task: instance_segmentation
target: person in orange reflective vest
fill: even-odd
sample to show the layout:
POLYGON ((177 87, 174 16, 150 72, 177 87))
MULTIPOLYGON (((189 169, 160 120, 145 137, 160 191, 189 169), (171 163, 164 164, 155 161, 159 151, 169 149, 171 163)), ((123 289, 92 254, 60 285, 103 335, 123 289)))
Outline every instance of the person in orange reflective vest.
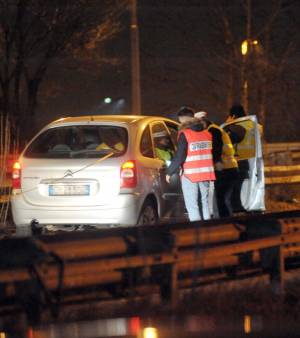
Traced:
POLYGON ((194 109, 187 107, 182 107, 177 114, 181 125, 178 140, 177 150, 167 170, 166 181, 170 182, 171 176, 177 172, 180 168, 182 169, 181 182, 185 204, 190 221, 205 220, 210 219, 209 198, 209 194, 210 188, 215 179, 212 151, 212 136, 204 127, 199 119, 194 118, 194 109), (201 207, 199 204, 201 201, 201 207))

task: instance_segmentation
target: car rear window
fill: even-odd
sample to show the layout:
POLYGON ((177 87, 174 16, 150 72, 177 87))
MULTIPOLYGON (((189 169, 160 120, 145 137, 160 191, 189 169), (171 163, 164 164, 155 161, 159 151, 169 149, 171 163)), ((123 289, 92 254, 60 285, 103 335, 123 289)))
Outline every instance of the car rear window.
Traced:
POLYGON ((26 150, 24 156, 30 158, 93 158, 102 157, 109 153, 113 153, 114 157, 122 156, 126 152, 128 143, 128 134, 126 128, 116 126, 100 125, 78 125, 74 126, 68 126, 56 127, 46 130, 33 141, 26 150))

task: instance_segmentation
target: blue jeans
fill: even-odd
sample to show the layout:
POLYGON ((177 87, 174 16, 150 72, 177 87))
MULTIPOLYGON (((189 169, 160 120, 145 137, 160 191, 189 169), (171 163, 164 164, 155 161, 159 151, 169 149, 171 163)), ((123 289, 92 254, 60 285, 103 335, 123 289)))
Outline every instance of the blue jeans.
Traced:
POLYGON ((182 174, 181 180, 182 188, 184 199, 185 205, 188 212, 189 220, 191 221, 195 221, 203 219, 206 220, 210 219, 209 197, 209 193, 210 181, 206 181, 193 183, 186 177, 182 174), (201 205, 199 205, 199 191, 200 195, 201 205))

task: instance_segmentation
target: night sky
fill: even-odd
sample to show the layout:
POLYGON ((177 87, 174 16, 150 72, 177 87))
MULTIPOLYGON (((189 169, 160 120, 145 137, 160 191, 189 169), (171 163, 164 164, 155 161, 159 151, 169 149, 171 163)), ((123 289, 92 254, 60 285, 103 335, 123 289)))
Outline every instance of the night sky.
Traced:
MULTIPOLYGON (((228 68, 220 59, 228 56, 221 22, 222 12, 218 12, 219 6, 223 6, 224 12, 229 19, 237 48, 246 36, 246 18, 243 1, 163 0, 139 0, 138 13, 140 36, 142 114, 160 114, 169 115, 183 105, 190 105, 200 110, 207 110, 216 122, 223 122, 229 107, 226 98, 226 84, 228 80, 228 68)), ((66 59, 57 59, 48 73, 47 82, 45 80, 38 110, 42 112, 38 117, 39 127, 55 117, 76 115, 86 112, 105 112, 102 102, 107 95, 116 100, 121 97, 125 100, 121 110, 111 105, 107 111, 130 113, 131 90, 130 67, 130 20, 129 13, 125 13, 122 18, 122 31, 111 41, 105 44, 105 56, 119 59, 117 65, 104 64, 100 67, 91 65, 87 71, 85 67, 74 68, 66 59)), ((284 9, 274 24, 271 36, 272 50, 272 60, 274 64, 283 56, 286 46, 290 46, 288 39, 293 38, 291 50, 287 57, 284 75, 286 81, 293 89, 288 96, 281 100, 274 94, 274 101, 270 102, 272 114, 280 115, 284 106, 291 111, 299 111, 300 105, 298 96, 299 88, 299 26, 300 2, 286 0, 288 10, 284 9)), ((263 40, 262 29, 276 1, 264 1, 252 0, 253 15, 252 24, 253 36, 263 40)), ((235 94, 234 101, 238 101, 239 97, 235 94)), ((278 133, 275 127, 274 133, 278 133)))

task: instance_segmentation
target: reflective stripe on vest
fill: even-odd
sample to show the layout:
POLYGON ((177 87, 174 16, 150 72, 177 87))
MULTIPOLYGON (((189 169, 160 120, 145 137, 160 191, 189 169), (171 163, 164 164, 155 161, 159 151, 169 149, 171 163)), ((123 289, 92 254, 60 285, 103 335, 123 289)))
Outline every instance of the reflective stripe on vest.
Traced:
POLYGON ((208 167, 198 168, 195 168, 185 169, 184 172, 186 174, 205 173, 209 173, 214 172, 214 167, 212 166, 208 167))
POLYGON ((213 163, 212 150, 212 137, 210 133, 206 130, 197 132, 190 129, 185 130, 181 131, 185 135, 187 142, 187 155, 186 160, 183 165, 184 174, 190 181, 195 182, 208 181, 215 180, 215 176, 213 163))
POLYGON ((212 154, 207 154, 205 155, 197 155, 187 156, 185 162, 189 162, 199 160, 205 160, 214 158, 212 156, 212 154))
POLYGON ((248 159, 255 157, 256 153, 255 136, 255 127, 253 121, 249 120, 245 121, 243 121, 236 123, 236 125, 240 125, 244 128, 246 132, 244 137, 243 140, 235 145, 236 155, 235 153, 236 158, 238 161, 248 159))
POLYGON ((237 161, 234 156, 235 155, 235 151, 229 136, 226 132, 225 130, 215 124, 211 124, 208 128, 209 131, 211 127, 212 128, 216 128, 221 132, 223 145, 222 148, 222 155, 221 157, 224 169, 229 169, 238 167, 237 161))

